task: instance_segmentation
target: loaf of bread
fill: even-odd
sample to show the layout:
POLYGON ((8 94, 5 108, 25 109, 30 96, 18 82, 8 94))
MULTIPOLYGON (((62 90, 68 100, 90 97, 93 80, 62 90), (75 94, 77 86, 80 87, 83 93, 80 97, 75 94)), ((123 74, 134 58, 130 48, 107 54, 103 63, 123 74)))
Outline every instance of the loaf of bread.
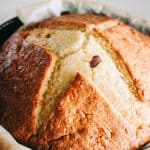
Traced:
POLYGON ((0 53, 0 124, 4 127, 20 142, 34 149, 57 149, 66 150, 71 149, 75 150, 82 149, 88 150, 95 149, 115 150, 117 149, 122 150, 137 149, 143 146, 150 141, 150 37, 143 34, 115 19, 104 16, 87 14, 71 14, 58 17, 52 17, 43 21, 21 28, 6 41, 2 47, 0 53))

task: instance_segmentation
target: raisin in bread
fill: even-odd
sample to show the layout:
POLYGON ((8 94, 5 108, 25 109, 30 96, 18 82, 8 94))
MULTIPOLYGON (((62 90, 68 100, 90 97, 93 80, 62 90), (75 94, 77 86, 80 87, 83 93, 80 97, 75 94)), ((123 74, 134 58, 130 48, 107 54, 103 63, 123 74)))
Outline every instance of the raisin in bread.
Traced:
POLYGON ((0 123, 20 142, 36 149, 113 149, 137 149, 150 141, 150 60, 150 37, 146 36, 132 28, 115 19, 104 16, 85 14, 81 15, 77 14, 72 14, 59 17, 53 17, 20 29, 6 41, 2 47, 0 55, 0 123))

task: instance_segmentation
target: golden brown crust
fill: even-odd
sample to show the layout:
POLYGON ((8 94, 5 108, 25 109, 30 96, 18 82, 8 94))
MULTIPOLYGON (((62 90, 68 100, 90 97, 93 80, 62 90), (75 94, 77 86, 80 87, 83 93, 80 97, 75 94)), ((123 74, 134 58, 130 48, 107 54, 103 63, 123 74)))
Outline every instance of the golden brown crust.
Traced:
POLYGON ((0 54, 0 108, 1 112, 0 117, 0 123, 14 135, 19 141, 24 142, 28 139, 31 134, 36 133, 36 129, 37 127, 36 123, 37 117, 36 110, 39 104, 40 100, 40 95, 39 97, 41 87, 46 73, 51 64, 53 57, 49 54, 48 54, 47 50, 41 47, 27 43, 23 42, 24 35, 23 37, 21 33, 16 33, 7 41, 3 47, 2 51, 0 54))
POLYGON ((45 27, 52 28, 61 28, 65 29, 63 28, 72 29, 77 29, 81 28, 79 29, 85 28, 90 25, 98 25, 108 21, 116 20, 111 18, 110 17, 97 15, 87 14, 69 14, 71 15, 66 15, 58 17, 53 17, 46 19, 41 22, 29 25, 25 30, 31 30, 35 28, 47 28, 45 27))
POLYGON ((135 135, 134 136, 135 131, 120 118, 116 114, 103 98, 98 94, 93 86, 82 76, 78 74, 75 79, 75 80, 71 85, 64 95, 57 104, 55 108, 54 113, 52 114, 46 127, 43 132, 41 129, 41 134, 44 137, 40 137, 40 143, 44 145, 49 145, 50 149, 114 149, 118 149, 118 145, 121 149, 130 149, 135 147, 136 145, 135 141, 133 142, 135 135))
POLYGON ((147 36, 140 33, 134 29, 122 23, 119 24, 113 27, 103 31, 101 30, 98 31, 100 35, 101 36, 107 40, 108 44, 111 45, 111 46, 116 53, 118 53, 120 57, 124 62, 127 69, 128 70, 135 85, 138 93, 141 100, 150 100, 150 58, 150 37, 147 36))

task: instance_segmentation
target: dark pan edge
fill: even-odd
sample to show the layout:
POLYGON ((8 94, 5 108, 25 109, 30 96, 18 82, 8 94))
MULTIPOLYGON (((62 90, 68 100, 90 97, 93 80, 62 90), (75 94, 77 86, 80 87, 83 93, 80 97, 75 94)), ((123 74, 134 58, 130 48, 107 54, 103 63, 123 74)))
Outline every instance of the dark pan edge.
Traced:
POLYGON ((7 21, 1 25, 0 26, 0 45, 2 45, 15 31, 22 25, 24 24, 18 19, 20 18, 17 17, 15 17, 7 21))

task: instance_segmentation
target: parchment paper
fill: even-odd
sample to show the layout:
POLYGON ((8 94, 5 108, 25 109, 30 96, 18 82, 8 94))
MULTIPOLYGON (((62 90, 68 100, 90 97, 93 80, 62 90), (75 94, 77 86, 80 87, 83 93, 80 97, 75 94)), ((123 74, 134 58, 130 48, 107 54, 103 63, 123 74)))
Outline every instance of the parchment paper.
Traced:
POLYGON ((92 1, 86 0, 46 0, 38 4, 32 6, 17 10, 17 14, 21 20, 24 24, 28 24, 32 22, 40 21, 42 19, 47 18, 51 16, 57 16, 61 15, 61 12, 66 11, 70 12, 71 13, 87 13, 104 14, 112 17, 117 18, 142 32, 143 32, 146 34, 150 35, 150 21, 142 19, 142 18, 135 16, 129 13, 113 7, 100 3, 92 1))

